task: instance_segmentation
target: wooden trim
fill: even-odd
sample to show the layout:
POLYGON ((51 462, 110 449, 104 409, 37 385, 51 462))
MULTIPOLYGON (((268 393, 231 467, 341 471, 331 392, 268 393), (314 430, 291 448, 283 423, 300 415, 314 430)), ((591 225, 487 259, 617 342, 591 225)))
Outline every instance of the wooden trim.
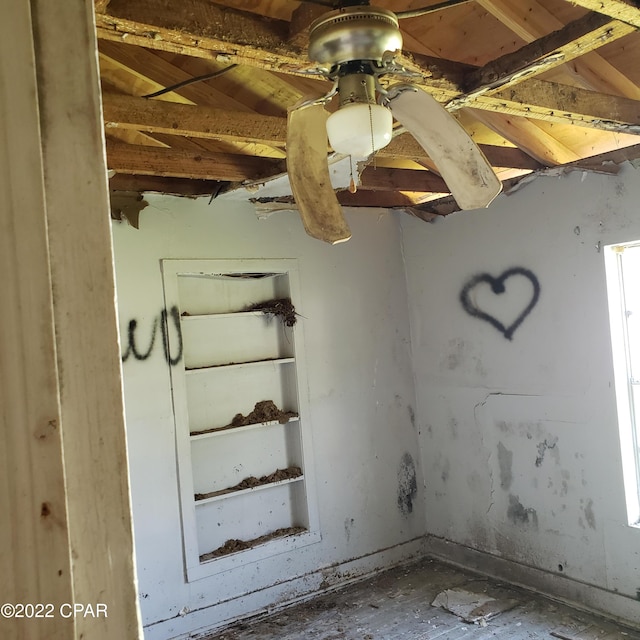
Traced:
POLYGON ((0 92, 0 263, 3 276, 0 282, 3 311, 0 338, 0 400, 3 415, 0 430, 0 506, 4 522, 0 530, 0 602, 5 603, 51 603, 57 615, 52 619, 11 618, 0 621, 3 637, 38 640, 75 638, 74 620, 61 618, 57 613, 61 604, 73 601, 73 589, 67 507, 66 502, 55 340, 47 240, 47 226, 38 107, 34 97, 37 83, 29 2, 7 0, 3 8, 11 19, 0 22, 0 84, 12 90, 0 92))
MULTIPOLYGON (((92 4, 77 0, 54 4, 48 0, 35 0, 30 3, 33 14, 44 175, 45 196, 59 383, 59 394, 68 514, 68 531, 72 556, 73 601, 80 604, 104 603, 108 608, 106 617, 79 616, 75 618, 76 637, 97 640, 142 638, 136 583, 117 316, 102 125, 100 117, 100 94, 92 4)), ((35 560, 47 563, 45 555, 35 560)))

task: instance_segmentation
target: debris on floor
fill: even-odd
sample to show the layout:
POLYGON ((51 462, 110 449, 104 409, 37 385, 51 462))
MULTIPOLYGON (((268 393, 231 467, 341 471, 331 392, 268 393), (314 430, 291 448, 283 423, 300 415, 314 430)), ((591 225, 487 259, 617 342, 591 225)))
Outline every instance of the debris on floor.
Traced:
POLYGON ((561 640, 624 640, 628 635, 627 633, 614 629, 612 625, 602 625, 604 626, 575 622, 577 623, 561 626, 551 631, 550 635, 561 640))
POLYGON ((567 629, 580 632, 596 628, 606 631, 601 635, 577 637, 581 640, 640 640, 640 632, 614 624, 603 618, 585 613, 516 587, 474 574, 431 558, 424 558, 414 563, 393 568, 284 609, 264 613, 226 627, 198 636, 198 640, 534 640, 554 640, 550 632, 567 629), (467 591, 478 599, 470 611, 490 599, 515 601, 513 606, 486 622, 483 617, 476 625, 466 623, 446 609, 431 605, 440 593, 467 591))
POLYGON ((460 588, 445 590, 439 593, 433 601, 431 606, 443 608, 461 618, 465 622, 483 625, 487 621, 503 612, 511 609, 519 604, 516 600, 506 599, 497 599, 485 593, 476 593, 460 588))

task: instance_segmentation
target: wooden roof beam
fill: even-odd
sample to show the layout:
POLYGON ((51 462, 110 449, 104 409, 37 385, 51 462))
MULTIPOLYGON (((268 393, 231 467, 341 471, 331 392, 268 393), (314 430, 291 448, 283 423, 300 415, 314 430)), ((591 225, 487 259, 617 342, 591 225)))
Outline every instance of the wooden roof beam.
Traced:
MULTIPOLYGON (((185 0, 178 4, 169 0, 110 0, 106 13, 96 14, 97 34, 100 39, 123 42, 148 48, 224 62, 247 65, 271 71, 325 79, 321 76, 309 75, 309 71, 315 69, 301 49, 288 41, 290 23, 214 5, 204 0, 185 0)), ((446 97, 453 97, 461 92, 460 83, 469 66, 432 57, 431 56, 400 56, 400 63, 421 75, 430 90, 440 92, 446 97)))
POLYGON ((113 128, 132 129, 149 133, 160 133, 247 143, 259 143, 267 145, 283 146, 286 139, 286 118, 194 105, 179 104, 161 100, 155 100, 109 93, 103 93, 103 108, 106 131, 113 128))
MULTIPOLYGON (((176 12, 176 5, 169 0, 111 0, 108 6, 109 15, 97 15, 98 35, 102 38, 122 40, 150 48, 170 51, 240 63, 292 74, 301 73, 309 66, 305 59, 286 42, 287 22, 266 20, 258 16, 216 7, 203 0, 185 0, 176 12), (225 15, 230 12, 233 20, 226 20, 225 15)), ((470 66, 430 57, 403 55, 399 58, 402 65, 420 74, 413 82, 444 102, 461 97, 464 77, 469 77, 470 66)), ((524 103, 507 99, 502 95, 490 96, 482 95, 474 99, 472 106, 479 109, 557 122, 553 112, 574 113, 564 104, 550 106, 548 98, 543 104, 537 104, 537 93, 532 87, 528 94, 530 102, 524 103)), ((597 128, 600 115, 590 118, 590 114, 575 113, 574 120, 597 128)), ((563 98, 560 89, 546 91, 547 97, 554 94, 563 98)), ((572 118, 562 115, 561 121, 570 122, 572 118)), ((615 125, 606 124, 608 131, 615 125)), ((529 78, 526 83, 535 82, 529 78)))
MULTIPOLYGON (((531 42, 565 26, 543 3, 536 0, 519 0, 515 3, 511 0, 474 0, 480 5, 525 41, 531 42)), ((640 100, 640 90, 634 82, 596 52, 592 52, 576 60, 566 67, 567 72, 577 77, 591 89, 598 91, 640 100)), ((596 4, 608 5, 608 0, 596 4)))
POLYGON ((516 51, 505 55, 468 74, 464 79, 465 94, 454 99, 447 106, 449 110, 468 106, 475 98, 503 90, 579 57, 615 40, 634 32, 635 28, 627 24, 596 13, 591 13, 550 34, 536 40, 516 51))
MULTIPOLYGON (((283 147, 286 141, 286 119, 282 118, 194 105, 188 105, 110 93, 103 93, 103 110, 106 131, 140 131, 152 134, 170 134, 176 136, 222 140, 230 142, 253 143, 283 147)), ((493 166, 520 169, 539 169, 541 165, 519 150, 514 148, 485 145, 479 145, 493 166)), ((403 157, 415 160, 424 160, 428 155, 410 134, 403 134, 392 141, 389 145, 378 152, 379 157, 403 157)))
POLYGON ((571 4, 580 6, 586 9, 600 13, 629 24, 640 29, 640 7, 638 7, 638 3, 631 0, 568 0, 571 4))
POLYGON ((107 167, 117 173, 174 177, 235 182, 240 182, 248 179, 257 180, 285 172, 285 161, 222 153, 196 153, 188 151, 154 147, 137 146, 107 141, 107 167))
MULTIPOLYGON (((277 117, 248 113, 105 93, 104 98, 104 116, 106 129, 133 129, 151 134, 158 133, 223 140, 230 142, 255 143, 282 147, 286 139, 286 119, 277 117)), ((489 97, 480 95, 473 103, 473 107, 486 111, 526 117, 555 123, 571 124, 609 131, 640 135, 640 102, 559 84, 536 80, 529 80, 489 97)), ((403 135, 395 140, 386 148, 380 151, 381 156, 397 155, 417 159, 425 158, 425 154, 411 136, 403 135)), ((493 166, 506 166, 514 168, 535 168, 522 164, 513 151, 509 165, 496 160, 497 149, 489 148, 485 152, 493 166)))

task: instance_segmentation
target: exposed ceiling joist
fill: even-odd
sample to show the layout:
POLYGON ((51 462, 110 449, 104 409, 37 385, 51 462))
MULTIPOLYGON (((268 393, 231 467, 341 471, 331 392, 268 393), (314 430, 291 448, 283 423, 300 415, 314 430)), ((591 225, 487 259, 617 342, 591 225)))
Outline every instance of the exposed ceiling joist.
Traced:
POLYGON ((358 188, 369 191, 394 191, 438 193, 450 193, 450 190, 442 178, 428 170, 394 169, 370 166, 362 172, 361 183, 358 188))
MULTIPOLYGON (((105 93, 104 98, 104 115, 106 128, 133 129, 150 133, 161 133, 276 146, 283 146, 286 139, 286 119, 243 112, 237 112, 198 106, 105 93)), ((493 98, 479 97, 474 105, 484 110, 523 116, 523 107, 530 118, 565 124, 575 124, 608 131, 640 135, 640 102, 576 88, 537 80, 530 80, 496 94, 493 98), (564 109, 569 104, 575 111, 569 112, 564 109)), ((382 155, 404 155, 398 143, 392 143, 391 147, 382 151, 382 155)), ((415 157, 415 151, 406 153, 406 157, 415 157)), ((418 152, 418 157, 424 157, 424 152, 418 152)), ((420 147, 407 142, 416 150, 420 147)))
POLYGON ((512 53, 507 54, 468 74, 465 78, 465 95, 459 97, 449 103, 448 108, 457 108, 467 106, 477 97, 505 89, 521 82, 526 79, 557 67, 615 40, 634 32, 635 28, 627 24, 596 13, 591 13, 569 24, 565 27, 533 42, 512 53))
MULTIPOLYGON (((545 4, 536 0, 519 0, 515 3, 511 0, 474 0, 480 5, 525 41, 530 42, 544 37, 549 33, 561 29, 565 26, 545 4)), ((635 83, 598 53, 593 51, 567 65, 566 70, 586 88, 640 100, 640 90, 635 83)))
MULTIPOLYGON (((274 10, 270 0, 182 0, 95 0, 103 73, 105 127, 108 137, 116 136, 121 142, 109 140, 108 167, 118 172, 111 185, 126 184, 173 193, 216 193, 227 183, 259 182, 285 171, 286 110, 303 95, 323 95, 330 86, 307 59, 308 25, 327 8, 303 2, 296 11, 274 10), (176 89, 171 95, 172 102, 108 93, 109 89, 138 95, 222 69, 238 63, 221 78, 176 89), (171 148, 151 148, 147 143, 164 144, 171 148)), ((593 11, 565 25, 583 11, 558 4, 562 11, 552 11, 540 0, 477 0, 447 26, 453 42, 473 27, 482 19, 492 35, 471 42, 463 60, 493 60, 480 67, 445 59, 459 55, 442 35, 431 56, 404 52, 396 61, 417 75, 408 81, 426 90, 451 111, 459 110, 459 118, 476 139, 496 173, 504 180, 551 165, 563 165, 584 158, 585 153, 631 144, 640 134, 640 91, 632 71, 610 52, 636 49, 638 7, 630 2, 572 2, 593 11), (501 51, 510 51, 517 45, 509 29, 531 44, 497 58, 501 51), (628 36, 600 57, 597 48, 628 36), (552 69, 554 82, 539 80, 535 77, 552 69)), ((403 134, 377 153, 379 167, 367 166, 357 193, 339 192, 339 202, 351 206, 413 207, 449 192, 430 159, 410 134, 403 134)), ((427 19, 407 41, 430 53, 422 44, 432 26, 427 19)), ((401 77, 383 76, 382 83, 402 81, 401 77)))
POLYGON ((240 155, 219 153, 202 153, 155 147, 137 146, 107 141, 107 167, 118 173, 175 177, 238 182, 248 179, 256 180, 272 176, 285 171, 284 161, 240 155))
MULTIPOLYGON (((537 170, 547 165, 542 165, 518 148, 492 145, 479 144, 479 146, 491 164, 496 167, 537 170)), ((388 146, 376 152, 378 157, 400 157, 422 162, 427 158, 425 151, 408 132, 394 139, 388 146)))
MULTIPOLYGON (((286 119, 277 117, 162 101, 108 93, 103 93, 104 122, 107 132, 135 130, 155 134, 169 134, 190 137, 272 145, 276 147, 284 146, 286 139, 286 119)), ((521 169, 536 169, 542 166, 518 149, 485 145, 479 145, 493 166, 521 169)), ((401 157, 419 161, 427 158, 425 151, 412 136, 405 134, 393 140, 389 145, 378 152, 379 157, 401 157)))
POLYGON ((586 9, 603 14, 618 20, 625 22, 640 29, 640 8, 637 3, 632 0, 568 0, 571 4, 580 6, 586 9))
POLYGON ((236 62, 269 70, 293 73, 302 71, 300 63, 300 50, 288 43, 289 23, 214 5, 204 0, 187 0, 177 3, 167 0, 111 0, 107 8, 108 14, 96 14, 97 34, 101 38, 132 43, 150 48, 226 62, 236 62))
POLYGON ((286 118, 201 106, 180 104, 159 100, 153 100, 104 92, 103 97, 104 120, 107 130, 113 128, 134 129, 151 133, 164 133, 177 135, 280 146, 285 144, 286 136, 286 118))
MULTIPOLYGON (((223 10, 202 0, 188 0, 177 7, 168 0, 138 0, 132 3, 121 0, 110 0, 109 15, 97 16, 100 37, 129 41, 135 39, 138 44, 161 50, 171 50, 176 42, 198 51, 191 54, 257 66, 287 73, 299 73, 309 66, 292 46, 281 39, 286 32, 288 23, 271 20, 232 10, 223 10)), ((474 86, 474 98, 465 97, 459 102, 453 102, 451 107, 470 106, 480 109, 549 121, 559 121, 597 127, 603 115, 574 113, 566 110, 566 102, 553 104, 553 95, 564 97, 562 86, 549 83, 544 93, 545 101, 538 105, 538 91, 533 85, 527 93, 528 102, 520 102, 507 95, 488 96, 483 94, 495 91, 497 79, 505 86, 521 81, 515 69, 526 70, 526 76, 545 70, 564 56, 575 57, 582 44, 591 49, 630 31, 629 26, 616 22, 607 27, 599 17, 577 22, 544 41, 538 50, 543 53, 544 64, 538 69, 532 61, 534 47, 524 49, 499 63, 491 63, 484 68, 475 70, 466 65, 424 56, 403 56, 401 62, 409 69, 422 75, 414 81, 444 102, 464 97, 463 87, 467 78, 474 86), (578 37, 578 45, 572 48, 566 41, 569 32, 589 34, 584 42, 578 37), (489 84, 477 84, 483 76, 489 84), (553 56, 553 51, 559 51, 557 60, 553 56), (557 110, 564 112, 559 118, 556 114, 557 110)), ((607 124, 607 130, 615 130, 615 124, 607 124)))
POLYGON ((533 80, 507 89, 494 96, 502 100, 504 105, 503 114, 511 108, 511 114, 520 114, 521 105, 527 104, 531 107, 530 118, 556 123, 572 124, 605 131, 636 135, 640 135, 640 101, 617 97, 606 94, 561 84, 533 80), (566 110, 567 106, 571 107, 571 111, 566 110))

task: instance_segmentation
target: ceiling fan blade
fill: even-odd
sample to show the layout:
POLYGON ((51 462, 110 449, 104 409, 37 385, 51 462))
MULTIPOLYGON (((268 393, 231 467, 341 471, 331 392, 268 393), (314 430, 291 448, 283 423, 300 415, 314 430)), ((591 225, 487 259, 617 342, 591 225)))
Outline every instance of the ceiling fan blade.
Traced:
POLYGON ((485 156, 458 121, 450 114, 430 95, 424 91, 407 86, 392 87, 389 105, 393 115, 421 145, 436 165, 461 209, 473 209, 487 207, 502 190, 502 185, 485 156))
POLYGON ((291 186, 306 232, 312 237, 334 244, 348 240, 351 234, 331 183, 327 159, 327 148, 326 121, 329 114, 320 103, 311 106, 295 107, 289 110, 286 149, 286 163, 291 186))

